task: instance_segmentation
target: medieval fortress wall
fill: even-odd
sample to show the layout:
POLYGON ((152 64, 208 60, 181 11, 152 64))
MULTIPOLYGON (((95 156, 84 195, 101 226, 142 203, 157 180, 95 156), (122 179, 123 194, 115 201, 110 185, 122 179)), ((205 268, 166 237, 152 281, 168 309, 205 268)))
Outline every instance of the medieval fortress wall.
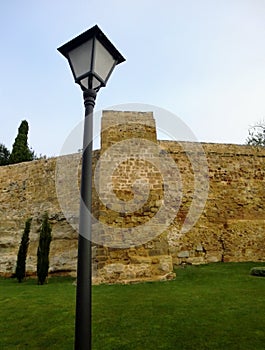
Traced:
MULTIPOLYGON (((265 261, 265 149, 248 146, 167 141, 157 141, 155 121, 151 112, 127 112, 105 111, 102 118, 101 149, 94 152, 94 163, 93 212, 94 216, 93 231, 93 270, 95 283, 163 279, 173 278, 173 266, 184 263, 199 264, 222 261, 265 261)), ((0 167, 0 274, 9 275, 14 272, 18 248, 26 219, 33 216, 27 264, 28 273, 35 273, 39 230, 42 215, 47 210, 52 226, 52 239, 50 255, 50 272, 75 274, 76 269, 79 196, 80 154, 66 156, 0 167)))

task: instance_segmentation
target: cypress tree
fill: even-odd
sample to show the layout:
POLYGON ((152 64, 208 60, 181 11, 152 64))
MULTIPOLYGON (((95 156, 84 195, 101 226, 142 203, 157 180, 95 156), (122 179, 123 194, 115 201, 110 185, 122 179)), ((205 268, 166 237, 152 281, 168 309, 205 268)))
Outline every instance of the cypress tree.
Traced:
POLYGON ((26 261, 28 248, 29 242, 29 235, 31 224, 32 218, 26 219, 24 231, 22 236, 21 241, 18 252, 17 259, 16 271, 15 274, 18 281, 20 283, 22 282, 26 275, 26 261))
POLYGON ((51 232, 52 230, 48 219, 48 215, 49 214, 45 213, 42 223, 41 227, 40 232, 39 244, 37 254, 37 268, 38 284, 39 284, 43 285, 45 282, 48 275, 49 265, 49 254, 51 238, 51 232))
POLYGON ((12 151, 9 158, 9 163, 12 164, 18 163, 26 161, 30 161, 34 159, 34 152, 28 148, 28 132, 29 128, 27 120, 23 120, 20 125, 18 130, 18 134, 14 142, 13 146, 12 151))

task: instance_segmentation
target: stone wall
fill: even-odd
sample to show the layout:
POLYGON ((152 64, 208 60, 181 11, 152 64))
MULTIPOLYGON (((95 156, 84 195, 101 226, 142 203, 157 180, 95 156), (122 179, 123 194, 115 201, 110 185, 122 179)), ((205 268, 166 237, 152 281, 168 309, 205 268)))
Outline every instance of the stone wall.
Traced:
POLYGON ((102 119, 101 155, 98 167, 99 220, 100 226, 93 228, 99 245, 96 249, 96 254, 97 275, 95 279, 100 283, 105 281, 120 282, 144 280, 169 279, 174 278, 173 267, 173 262, 165 235, 156 235, 158 223, 151 223, 160 208, 163 197, 163 181, 159 171, 160 161, 158 154, 155 120, 151 112, 140 113, 136 112, 122 112, 104 111, 102 119))
MULTIPOLYGON (((265 168, 265 149, 246 146, 219 144, 203 144, 198 148, 196 144, 170 141, 157 141, 155 123, 152 113, 122 112, 105 111, 102 118, 101 151, 94 151, 94 164, 96 174, 93 192, 93 211, 95 219, 93 226, 93 235, 95 239, 93 250, 94 283, 163 279, 172 278, 173 265, 188 263, 197 264, 221 261, 265 261, 265 188, 264 184, 265 168), (199 168, 205 154, 207 161, 207 168, 199 168), (203 199, 207 192, 207 199, 204 206, 203 199), (193 219, 200 213, 192 226, 193 219), (190 229, 185 233, 185 226, 190 229), (166 192, 170 196, 165 198, 166 192), (172 159, 175 166, 170 163, 172 159)), ((9 276, 14 272, 18 248, 25 222, 28 217, 33 217, 27 265, 28 275, 36 272, 36 257, 38 241, 38 233, 43 213, 48 212, 52 226, 52 238, 50 257, 50 273, 76 274, 78 210, 79 206, 78 181, 80 170, 80 154, 66 156, 0 167, 0 274, 9 276)))
MULTIPOLYGON (((182 217, 186 214, 185 204, 191 200, 187 183, 187 191, 173 226, 169 230, 170 252, 176 265, 183 262, 192 263, 199 263, 223 261, 265 261, 265 255, 265 149, 248 146, 217 144, 202 144, 203 148, 207 157, 209 177, 209 191, 205 207, 199 219, 189 232, 182 235, 176 229, 182 221, 182 217)), ((187 168, 185 160, 186 156, 181 150, 181 146, 163 140, 160 146, 168 150, 179 166, 183 174, 182 179, 188 179, 187 168)))
POLYGON ((55 180, 56 158, 29 162, 14 165, 6 166, 0 168, 1 179, 0 188, 0 200, 1 204, 0 219, 0 270, 2 274, 10 275, 14 270, 16 263, 16 256, 24 227, 25 221, 28 217, 33 217, 28 255, 27 270, 30 274, 36 271, 36 259, 39 235, 38 232, 43 214, 47 211, 51 220, 53 241, 52 239, 50 259, 51 261, 51 270, 55 270, 74 271, 76 263, 76 233, 66 221, 60 209, 56 194, 55 185, 55 180))

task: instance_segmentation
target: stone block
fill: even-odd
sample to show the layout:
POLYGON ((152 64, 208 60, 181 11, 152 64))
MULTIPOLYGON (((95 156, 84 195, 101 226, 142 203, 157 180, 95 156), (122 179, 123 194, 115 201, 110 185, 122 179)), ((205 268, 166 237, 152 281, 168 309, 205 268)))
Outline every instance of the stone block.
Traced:
POLYGON ((182 251, 178 252, 177 257, 180 258, 188 258, 190 256, 190 252, 185 250, 186 251, 182 251))
POLYGON ((202 257, 193 257, 189 258, 185 261, 189 264, 196 265, 205 264, 205 259, 202 257))
POLYGON ((195 249, 197 252, 203 252, 204 250, 203 246, 200 244, 198 244, 195 249))

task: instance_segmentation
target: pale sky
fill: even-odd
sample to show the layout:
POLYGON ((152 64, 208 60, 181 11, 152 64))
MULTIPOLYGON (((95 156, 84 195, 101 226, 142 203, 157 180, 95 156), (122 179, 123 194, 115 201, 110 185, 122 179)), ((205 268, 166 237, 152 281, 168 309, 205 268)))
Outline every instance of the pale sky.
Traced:
MULTIPOLYGON (((127 60, 115 68, 106 88, 101 89, 97 97, 96 110, 108 109, 112 106, 132 103, 153 105, 167 110, 181 119, 193 132, 199 141, 244 144, 247 137, 249 126, 265 118, 265 0, 92 0, 13 0, 0 2, 0 41, 1 45, 0 64, 1 83, 0 88, 1 123, 0 142, 11 149, 21 120, 26 119, 30 125, 29 143, 35 152, 52 156, 58 155, 65 140, 78 123, 83 119, 84 111, 81 89, 75 84, 66 59, 57 52, 58 47, 92 26, 97 24, 127 60)), ((163 129, 163 116, 155 115, 159 127, 163 129)), ((100 112, 94 117, 100 119, 100 112)))

